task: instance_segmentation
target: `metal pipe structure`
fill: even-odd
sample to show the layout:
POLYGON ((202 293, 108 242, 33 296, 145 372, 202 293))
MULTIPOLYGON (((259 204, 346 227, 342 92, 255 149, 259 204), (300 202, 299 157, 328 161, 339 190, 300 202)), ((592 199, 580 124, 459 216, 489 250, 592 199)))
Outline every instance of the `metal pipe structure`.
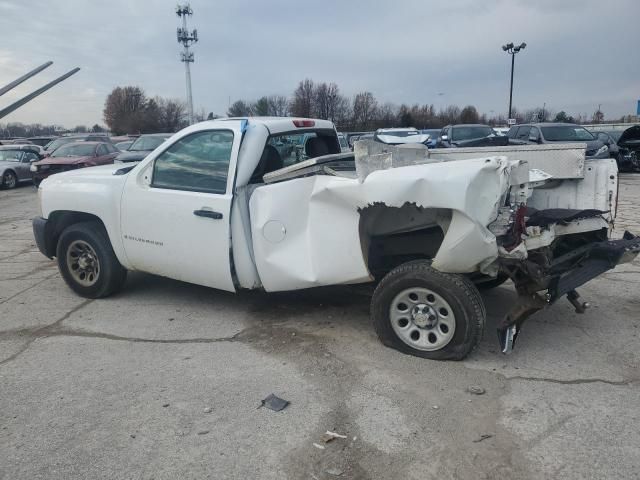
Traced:
POLYGON ((13 81, 8 84, 0 89, 0 96, 4 95, 4 94, 45 69, 52 65, 53 63, 52 61, 48 61, 33 70, 13 81))
POLYGON ((187 28, 187 16, 194 14, 189 4, 176 6, 176 14, 182 18, 182 27, 177 29, 177 39, 184 47, 183 51, 181 54, 181 60, 185 66, 186 93, 189 121, 190 125, 194 123, 194 118, 190 67, 190 63, 194 63, 194 54, 189 51, 189 46, 198 41, 197 30, 189 32, 187 28))
POLYGON ((48 90, 54 86, 68 78, 78 72, 81 68, 77 67, 72 70, 48 83, 42 87, 36 90, 30 94, 24 97, 5 108, 0 111, 0 119, 11 113, 17 109, 35 98, 48 90))
POLYGON ((508 119, 511 119, 512 109, 513 80, 514 75, 514 71, 515 55, 526 47, 526 43, 524 42, 517 46, 514 46, 513 42, 502 46, 503 51, 504 51, 511 55, 511 70, 510 87, 509 102, 508 119))

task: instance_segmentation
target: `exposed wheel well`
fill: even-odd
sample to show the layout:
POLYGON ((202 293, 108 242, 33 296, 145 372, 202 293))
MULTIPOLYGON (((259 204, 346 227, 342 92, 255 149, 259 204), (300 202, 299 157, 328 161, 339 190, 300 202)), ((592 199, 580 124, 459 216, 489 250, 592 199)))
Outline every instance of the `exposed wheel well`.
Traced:
POLYGON ((360 210, 360 221, 359 225, 361 248, 370 273, 377 279, 381 278, 394 268, 408 261, 423 259, 433 259, 441 246, 451 217, 451 211, 447 209, 426 208, 420 207, 413 203, 406 203, 401 207, 391 207, 384 204, 374 204, 360 210))
POLYGON ((48 220, 47 245, 47 250, 55 253, 59 237, 66 228, 74 224, 94 221, 99 222, 104 229, 104 224, 100 218, 92 214, 74 211, 54 211, 49 215, 48 220))

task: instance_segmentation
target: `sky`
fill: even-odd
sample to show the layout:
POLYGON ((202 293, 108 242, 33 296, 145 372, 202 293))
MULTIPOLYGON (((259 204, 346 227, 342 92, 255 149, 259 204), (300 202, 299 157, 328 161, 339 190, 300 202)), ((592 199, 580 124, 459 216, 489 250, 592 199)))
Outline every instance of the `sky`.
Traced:
MULTIPOLYGON (((438 108, 449 104, 472 105, 489 115, 507 114, 511 58, 500 49, 503 44, 527 42, 527 48, 516 56, 513 103, 519 110, 545 105, 552 110, 591 115, 600 105, 607 119, 635 113, 640 93, 640 0, 405 0, 401 2, 370 0, 191 0, 194 15, 189 20, 189 28, 197 28, 200 41, 194 46, 195 62, 192 66, 194 109, 224 115, 229 103, 237 99, 254 100, 266 94, 290 95, 302 78, 337 83, 342 93, 350 97, 360 91, 370 90, 381 103, 433 103, 438 108)), ((175 0, 0 0, 0 87, 50 59, 54 65, 0 98, 1 108, 78 65, 80 72, 0 121, 53 124, 67 126, 101 124, 105 97, 115 86, 138 85, 149 95, 185 99, 185 78, 175 31, 181 22, 175 13, 175 0)))

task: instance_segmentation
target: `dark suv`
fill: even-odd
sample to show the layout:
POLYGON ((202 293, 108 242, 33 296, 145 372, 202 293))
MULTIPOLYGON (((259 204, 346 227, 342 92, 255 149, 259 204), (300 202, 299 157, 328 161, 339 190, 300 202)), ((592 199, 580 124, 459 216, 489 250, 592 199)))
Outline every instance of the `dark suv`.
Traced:
POLYGON ((493 128, 487 125, 479 124, 461 124, 457 125, 449 125, 444 127, 441 131, 438 146, 442 148, 461 147, 483 147, 504 146, 508 145, 508 139, 503 136, 497 135, 493 128))
POLYGON ((610 158, 609 149, 604 143, 583 127, 577 124, 559 123, 534 123, 512 126, 507 135, 510 144, 514 145, 537 144, 572 143, 587 143, 586 158, 610 158))

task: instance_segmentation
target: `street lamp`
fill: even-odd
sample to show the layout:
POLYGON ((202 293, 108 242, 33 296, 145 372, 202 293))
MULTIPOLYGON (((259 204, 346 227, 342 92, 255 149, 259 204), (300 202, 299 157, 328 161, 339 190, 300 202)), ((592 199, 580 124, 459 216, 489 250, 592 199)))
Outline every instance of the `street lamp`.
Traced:
POLYGON ((512 109, 512 103, 513 83, 514 67, 515 55, 526 47, 526 43, 524 42, 517 46, 514 46, 513 42, 502 46, 503 51, 504 51, 511 55, 511 75, 510 86, 509 105, 508 118, 511 119, 512 109))

